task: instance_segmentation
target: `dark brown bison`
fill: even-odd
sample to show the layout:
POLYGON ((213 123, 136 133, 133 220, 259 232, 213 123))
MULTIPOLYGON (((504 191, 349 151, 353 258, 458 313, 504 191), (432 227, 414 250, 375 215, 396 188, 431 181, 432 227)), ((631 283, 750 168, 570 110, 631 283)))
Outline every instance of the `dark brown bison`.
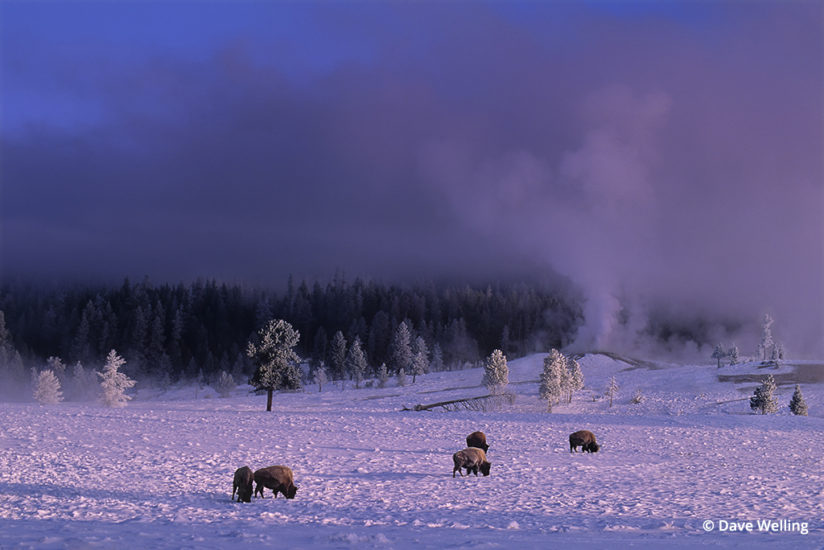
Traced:
POLYGON ((235 493, 237 490, 238 502, 251 502, 252 493, 253 473, 250 467, 244 466, 245 467, 238 468, 234 474, 232 500, 234 500, 235 493))
POLYGON ((581 447, 582 452, 588 452, 593 453, 599 451, 600 447, 596 442, 595 434, 587 430, 580 430, 569 435, 570 451, 575 453, 576 447, 581 447))
POLYGON ((466 441, 467 447, 470 447, 482 449, 485 452, 487 452, 489 447, 486 441, 486 437, 483 431, 476 431, 466 436, 466 441))
POLYGON ((293 482, 293 474, 291 468, 284 466, 276 465, 260 469, 254 472, 254 480, 256 484, 254 493, 256 498, 259 492, 261 498, 264 498, 264 488, 273 489, 274 499, 279 491, 288 499, 294 498, 298 489, 293 482))
POLYGON ((474 473, 477 477, 479 469, 484 476, 489 476, 491 464, 486 459, 485 451, 478 448, 470 447, 457 452, 453 456, 453 478, 456 471, 463 477, 462 468, 466 468, 467 474, 474 473))

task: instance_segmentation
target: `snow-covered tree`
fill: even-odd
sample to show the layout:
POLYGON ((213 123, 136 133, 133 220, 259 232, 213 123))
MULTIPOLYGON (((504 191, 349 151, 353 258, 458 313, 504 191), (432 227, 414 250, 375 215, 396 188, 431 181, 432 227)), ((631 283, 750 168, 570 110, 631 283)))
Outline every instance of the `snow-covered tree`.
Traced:
POLYGON ((344 377, 347 348, 347 343, 342 331, 337 331, 333 336, 332 341, 329 347, 329 357, 328 366, 331 371, 330 374, 332 379, 343 379, 344 377))
POLYGON ((717 360, 717 368, 721 368, 722 364, 721 363, 722 359, 726 358, 727 354, 724 350, 720 344, 716 345, 712 354, 712 358, 717 360))
POLYGON ((609 384, 604 394, 609 398, 609 407, 612 408, 614 398, 616 397, 620 388, 614 376, 612 376, 609 384))
POLYGON ((444 371, 443 353, 441 348, 439 344, 435 343, 433 347, 432 356, 430 367, 431 371, 436 372, 444 371))
POLYGON ((228 397, 236 389, 236 383, 232 375, 223 369, 215 382, 214 388, 221 397, 228 397))
POLYGON ((50 356, 47 360, 47 365, 46 370, 51 370, 53 373, 61 383, 61 385, 64 385, 66 381, 66 367, 61 358, 54 356, 50 356))
POLYGON ((573 393, 583 388, 584 386, 584 377, 580 365, 577 360, 567 356, 566 361, 565 391, 567 392, 567 403, 571 402, 573 393))
POLYGON ((413 353, 411 347, 411 338, 409 330, 405 322, 401 322, 398 326, 394 334, 391 347, 391 367, 397 371, 401 369, 410 370, 412 365, 413 353))
POLYGON ((792 413, 796 415, 807 416, 808 412, 807 405, 803 397, 800 385, 796 384, 794 392, 790 402, 789 407, 792 413))
POLYGON ((775 413, 778 409, 778 402, 775 393, 777 387, 772 375, 768 375, 764 380, 761 385, 755 389, 753 395, 750 399, 750 405, 752 410, 757 411, 763 414, 775 413))
POLYGON ((553 349, 544 359, 542 372, 540 376, 539 397, 547 402, 547 412, 552 412, 552 406, 560 401, 563 390, 563 379, 566 368, 566 359, 560 351, 553 349))
POLYGON ((387 367, 385 363, 382 363, 377 373, 378 381, 378 388, 384 388, 389 380, 389 376, 387 367))
POLYGON ((34 391, 34 397, 40 404, 55 404, 63 400, 60 382, 52 370, 44 370, 39 373, 34 391))
POLYGON ((362 382, 368 366, 366 359, 361 347, 360 338, 356 336, 347 354, 346 361, 346 370, 350 373, 356 384, 356 388, 359 389, 361 381, 362 382))
POLYGON ((429 357, 428 359, 429 352, 425 341, 422 337, 418 336, 415 341, 414 352, 412 362, 412 373, 413 377, 412 382, 414 384, 416 380, 416 376, 425 374, 429 369, 429 357))
POLYGON ((489 391, 492 394, 498 394, 503 393, 508 384, 508 367, 506 358, 501 350, 495 349, 487 358, 484 364, 484 373, 482 383, 489 391))
POLYGON ((79 360, 73 368, 72 381, 72 397, 77 400, 84 401, 92 399, 97 395, 98 385, 97 377, 94 371, 90 369, 85 369, 79 360))
POLYGON ((739 363, 739 349, 734 343, 730 349, 729 349, 727 354, 730 360, 730 365, 735 365, 739 363))
POLYGON ((299 333, 287 322, 281 319, 269 321, 266 326, 259 330, 257 336, 257 343, 250 341, 247 346, 247 354, 257 368, 249 383, 257 390, 267 390, 267 411, 271 411, 273 391, 283 389, 297 389, 301 387, 301 380, 298 366, 300 359, 294 350, 300 339, 299 333))
POLYGON ((327 381, 327 376, 325 364, 322 360, 319 366, 316 367, 314 374, 313 380, 318 386, 318 391, 322 393, 322 387, 327 381))
POLYGON ((771 360, 775 349, 775 343, 772 336, 771 328, 774 322, 771 316, 767 312, 763 317, 761 329, 762 328, 761 340, 758 349, 758 354, 763 361, 771 360))
POLYGON ((102 400, 103 404, 109 407, 124 407, 126 403, 132 397, 125 394, 126 390, 134 386, 136 382, 123 373, 118 371, 126 362, 123 358, 118 355, 116 351, 112 348, 107 357, 107 361, 103 368, 103 372, 98 372, 97 375, 101 378, 102 400))
POLYGON ((398 372, 396 376, 396 380, 397 386, 402 387, 406 385, 407 381, 406 373, 404 368, 401 368, 398 372))

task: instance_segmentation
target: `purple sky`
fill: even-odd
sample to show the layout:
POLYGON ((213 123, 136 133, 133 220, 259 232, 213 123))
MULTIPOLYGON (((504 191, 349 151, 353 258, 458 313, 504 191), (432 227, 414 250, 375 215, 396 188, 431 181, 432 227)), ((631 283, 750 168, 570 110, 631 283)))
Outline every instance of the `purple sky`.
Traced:
POLYGON ((538 278, 554 268, 586 289, 593 340, 614 320, 616 299, 756 318, 770 310, 792 346, 820 349, 824 335, 824 7, 818 2, 580 3, 493 3, 9 2, 0 3, 2 45, 0 247, 2 277, 118 281, 125 276, 175 282, 200 277, 279 284, 289 275, 328 278, 338 269, 388 280, 538 278))

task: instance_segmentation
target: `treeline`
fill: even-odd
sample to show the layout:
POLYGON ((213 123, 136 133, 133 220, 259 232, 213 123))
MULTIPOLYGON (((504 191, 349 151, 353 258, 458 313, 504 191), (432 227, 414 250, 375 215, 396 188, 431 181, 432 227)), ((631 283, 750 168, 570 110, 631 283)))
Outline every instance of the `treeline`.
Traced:
POLYGON ((115 349, 128 361, 125 369, 132 377, 174 380, 214 375, 224 370, 242 378, 252 373, 245 348, 257 329, 273 318, 284 318, 301 333, 297 353, 314 364, 326 361, 335 332, 341 332, 349 344, 359 338, 372 373, 383 363, 391 364, 391 339, 402 321, 408 326, 412 340, 422 337, 430 350, 440 348, 445 368, 475 362, 497 348, 512 357, 565 345, 573 337, 582 316, 578 301, 557 288, 518 284, 479 288, 434 285, 393 286, 357 279, 351 283, 339 276, 325 284, 289 281, 285 293, 206 281, 178 285, 124 282, 116 287, 68 287, 60 289, 18 285, 0 287, 0 309, 5 315, 6 341, 0 344, 17 352, 20 360, 7 360, 3 379, 27 377, 30 368, 44 368, 48 357, 60 357, 66 365, 101 366, 110 350, 115 349))

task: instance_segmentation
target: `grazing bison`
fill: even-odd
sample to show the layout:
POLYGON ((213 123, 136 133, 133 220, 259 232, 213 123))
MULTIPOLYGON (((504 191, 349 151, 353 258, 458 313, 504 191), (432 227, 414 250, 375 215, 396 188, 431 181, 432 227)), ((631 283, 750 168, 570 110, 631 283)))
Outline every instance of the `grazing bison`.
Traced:
POLYGON ((482 449, 485 452, 487 452, 489 447, 486 441, 486 437, 483 431, 476 431, 466 436, 466 441, 467 447, 470 447, 482 449))
POLYGON ((264 498, 264 488, 273 489, 274 499, 279 491, 288 499, 294 498, 298 488, 293 484, 293 474, 291 468, 284 466, 276 465, 260 469, 254 472, 254 480, 256 484, 254 493, 257 498, 258 492, 261 498, 264 498))
POLYGON ((483 476, 489 476, 491 463, 486 460, 485 452, 478 448, 470 447, 457 452, 453 456, 453 478, 456 471, 463 477, 462 468, 466 468, 467 474, 474 473, 477 477, 479 468, 483 476))
POLYGON ((238 502, 251 502, 252 493, 253 473, 250 467, 244 466, 245 467, 238 468, 234 474, 232 500, 234 500, 235 493, 237 490, 238 502))
POLYGON ((596 442, 595 434, 587 430, 580 430, 569 435, 570 452, 575 452, 575 448, 580 446, 583 452, 588 452, 593 453, 599 451, 600 447, 596 442))

